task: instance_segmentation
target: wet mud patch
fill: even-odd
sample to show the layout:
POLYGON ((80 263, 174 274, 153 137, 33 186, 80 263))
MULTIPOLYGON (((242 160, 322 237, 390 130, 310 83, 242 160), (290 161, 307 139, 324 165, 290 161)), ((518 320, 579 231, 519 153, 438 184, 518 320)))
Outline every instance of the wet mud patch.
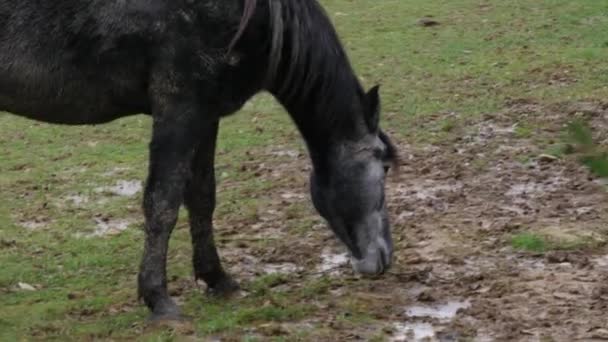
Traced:
MULTIPOLYGON (((305 291, 304 284, 320 277, 329 282, 328 289, 314 299, 298 299, 299 303, 323 307, 311 317, 323 317, 322 321, 306 320, 315 338, 367 339, 377 337, 395 341, 476 339, 480 341, 561 338, 591 339, 602 335, 602 310, 606 310, 606 249, 608 209, 605 187, 572 157, 560 155, 554 158, 543 156, 550 145, 555 143, 571 115, 587 115, 591 118, 608 117, 602 105, 565 104, 549 107, 528 101, 514 101, 502 112, 485 116, 462 125, 431 145, 399 145, 401 156, 400 171, 388 177, 387 201, 392 219, 396 263, 389 273, 377 279, 365 279, 353 276, 346 253, 312 209, 307 191, 308 161, 306 156, 288 149, 249 151, 249 160, 243 168, 243 180, 229 178, 220 185, 223 189, 243 187, 249 177, 271 182, 254 216, 218 216, 218 239, 221 243, 220 253, 238 279, 249 281, 271 273, 286 275, 280 291, 305 291), (525 233, 535 234, 547 240, 546 250, 539 252, 520 251, 511 244, 513 237, 525 233), (335 317, 367 317, 363 323, 353 324, 335 317)), ((608 127, 603 123, 597 129, 608 132, 608 127)), ((291 330, 284 328, 283 333, 289 336, 291 330)), ((258 331, 264 337, 268 328, 258 331)))
POLYGON ((421 341, 440 338, 442 333, 442 329, 455 318, 459 310, 469 308, 471 304, 467 301, 449 301, 443 304, 425 305, 416 305, 407 308, 405 312, 406 322, 396 323, 391 330, 392 335, 389 341, 421 341))
POLYGON ((91 238, 112 236, 120 234, 136 223, 136 220, 132 218, 115 218, 105 215, 96 215, 90 224, 86 225, 84 231, 77 232, 73 235, 78 238, 91 238))
MULTIPOLYGON (((605 280, 601 269, 606 251, 608 205, 605 186, 595 180, 586 168, 568 156, 542 157, 543 152, 558 139, 557 135, 574 115, 608 118, 606 106, 598 104, 560 104, 548 108, 532 102, 524 101, 515 103, 503 112, 481 118, 480 122, 467 123, 466 128, 446 137, 446 141, 429 146, 401 146, 406 155, 399 175, 393 178, 389 191, 392 215, 395 219, 394 233, 397 241, 397 267, 428 265, 433 268, 429 279, 424 285, 434 289, 434 297, 442 298, 457 295, 470 300, 470 306, 462 309, 450 324, 430 339, 440 339, 440 332, 451 336, 474 337, 480 340, 508 340, 556 338, 591 339, 602 325, 597 318, 606 304, 597 297, 604 287, 605 280), (517 251, 510 243, 512 236, 526 232, 546 240, 547 248, 559 251, 534 253, 517 251), (533 134, 520 129, 523 121, 533 134)), ((399 336, 404 337, 404 330, 411 330, 410 339, 431 334, 432 322, 400 321, 399 336), (408 323, 419 324, 407 328, 408 323)), ((598 120, 596 127, 598 138, 608 131, 605 121, 598 120)))
POLYGON ((49 225, 51 223, 44 219, 33 219, 31 220, 20 221, 16 224, 27 230, 33 231, 43 229, 49 225))
POLYGON ((321 273, 336 275, 341 273, 349 264, 349 257, 347 252, 336 251, 330 248, 325 248, 322 252, 321 257, 321 261, 316 270, 321 273))
POLYGON ((142 185, 141 181, 137 180, 119 180, 114 185, 110 186, 99 187, 95 188, 95 192, 99 193, 103 193, 118 196, 131 197, 142 191, 142 185))
MULTIPOLYGON (((605 186, 570 156, 542 157, 570 117, 581 115, 596 121, 600 142, 608 130, 603 121, 608 117, 601 105, 561 105, 549 108, 529 101, 515 101, 503 112, 484 116, 456 127, 446 134, 443 140, 426 145, 407 145, 396 141, 402 156, 400 170, 388 178, 387 195, 395 247, 395 266, 386 274, 372 279, 353 275, 346 252, 313 209, 308 192, 309 163, 306 155, 290 147, 250 149, 242 165, 233 165, 219 157, 218 165, 220 204, 215 220, 217 245, 226 269, 244 286, 245 294, 237 300, 255 302, 271 316, 243 323, 243 330, 264 340, 274 336, 290 340, 302 335, 309 340, 370 340, 376 338, 395 341, 496 340, 587 340, 604 338, 605 332, 605 313, 608 308, 608 251, 606 247, 608 214, 605 186), (540 251, 520 250, 511 241, 519 234, 530 234, 546 240, 546 246, 540 251), (295 306, 307 309, 302 315, 275 317, 295 306)), ((84 193, 65 192, 68 207, 88 206, 99 199, 130 201, 141 191, 141 182, 127 179, 84 193)), ((87 224, 87 233, 78 237, 106 237, 110 239, 142 219, 138 207, 137 214, 96 217, 87 224)), ((171 296, 188 306, 188 295, 201 290, 186 276, 171 284, 171 296)), ((38 213, 16 218, 14 222, 47 221, 38 213)))

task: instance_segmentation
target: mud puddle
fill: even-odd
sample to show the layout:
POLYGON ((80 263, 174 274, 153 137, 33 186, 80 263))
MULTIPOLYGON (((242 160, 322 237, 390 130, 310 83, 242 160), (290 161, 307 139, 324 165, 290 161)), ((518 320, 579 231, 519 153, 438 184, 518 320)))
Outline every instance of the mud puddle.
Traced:
POLYGON ((395 325, 395 329, 394 336, 388 340, 391 341, 397 342, 406 341, 420 341, 433 338, 436 336, 436 332, 435 328, 432 324, 428 323, 399 323, 395 325))
POLYGON ((426 317, 439 319, 441 321, 445 322, 450 320, 454 318, 457 314, 458 310, 463 309, 470 307, 470 301, 450 301, 445 304, 432 306, 412 306, 407 308, 405 312, 407 316, 414 318, 426 317))
POLYGON ((142 185, 141 181, 135 180, 120 180, 115 185, 111 186, 99 187, 95 189, 95 192, 102 193, 109 193, 118 196, 129 197, 133 196, 142 191, 142 185))
POLYGON ((349 258, 348 253, 335 252, 327 248, 322 251, 321 257, 321 263, 317 267, 317 271, 328 274, 337 274, 341 273, 341 269, 345 267, 349 264, 349 258))
POLYGON ((279 274, 287 274, 294 273, 298 272, 302 270, 302 268, 293 263, 272 263, 270 264, 264 264, 262 267, 264 272, 268 274, 278 273, 279 274))
POLYGON ((407 307, 405 311, 405 315, 408 321, 395 323, 393 327, 394 331, 393 336, 388 340, 393 341, 420 341, 437 340, 439 334, 445 327, 449 323, 454 319, 460 310, 469 308, 471 304, 468 300, 463 301, 449 301, 445 304, 429 305, 415 305, 407 307))

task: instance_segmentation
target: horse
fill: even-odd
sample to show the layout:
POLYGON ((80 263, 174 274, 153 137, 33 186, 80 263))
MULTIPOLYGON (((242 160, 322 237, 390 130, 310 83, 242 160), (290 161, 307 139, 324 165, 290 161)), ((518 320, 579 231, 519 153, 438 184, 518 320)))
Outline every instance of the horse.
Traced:
POLYGON ((178 320, 184 317, 167 292, 166 260, 169 240, 182 204, 188 210, 193 252, 194 277, 207 283, 208 294, 225 296, 239 290, 239 285, 223 268, 214 243, 212 218, 216 202, 214 162, 218 126, 221 118, 236 112, 254 95, 263 91, 271 93, 289 114, 304 140, 313 166, 310 176, 310 192, 314 207, 349 252, 353 271, 365 275, 378 275, 390 268, 393 258, 393 247, 385 197, 386 174, 397 159, 397 149, 380 127, 380 103, 379 86, 364 90, 353 69, 330 18, 317 0, 18 0, 0 0, 0 110, 43 122, 67 125, 103 124, 130 115, 147 114, 152 120, 148 170, 143 199, 145 241, 138 276, 138 294, 150 311, 150 320, 178 320))

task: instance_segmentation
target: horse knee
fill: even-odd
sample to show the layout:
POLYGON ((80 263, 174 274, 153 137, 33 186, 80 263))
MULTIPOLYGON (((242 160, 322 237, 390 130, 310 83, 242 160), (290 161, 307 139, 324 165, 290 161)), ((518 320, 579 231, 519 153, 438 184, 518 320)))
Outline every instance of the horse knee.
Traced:
POLYGON ((181 204, 180 200, 174 196, 170 196, 166 194, 156 193, 153 191, 146 191, 143 202, 144 212, 147 220, 149 224, 146 225, 146 232, 160 232, 164 230, 168 227, 172 227, 176 223, 179 212, 179 208, 181 204))

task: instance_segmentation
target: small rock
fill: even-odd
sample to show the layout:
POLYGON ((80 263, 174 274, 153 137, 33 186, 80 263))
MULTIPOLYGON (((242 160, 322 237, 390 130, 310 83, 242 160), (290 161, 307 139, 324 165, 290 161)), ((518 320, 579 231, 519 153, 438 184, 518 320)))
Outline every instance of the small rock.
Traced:
POLYGON ((417 296, 417 300, 421 302, 432 302, 436 301, 435 297, 432 292, 428 291, 423 291, 417 296))
POLYGON ((0 248, 6 248, 15 247, 17 244, 15 240, 8 240, 0 239, 0 248))
POLYGON ((537 158, 539 162, 548 163, 555 162, 553 161, 559 160, 559 157, 553 155, 547 154, 542 154, 537 157, 537 158))
POLYGON ((545 258, 548 263, 562 263, 568 261, 568 254, 564 252, 558 251, 553 251, 555 252, 550 252, 546 254, 545 258))
POLYGON ((591 338, 596 339, 604 340, 608 340, 608 329, 601 328, 594 330, 591 334, 591 338))
POLYGON ((394 334, 395 330, 394 331, 394 327, 388 326, 386 326, 382 328, 382 331, 386 334, 390 335, 394 334))
POLYGON ((74 293, 69 293, 67 296, 68 299, 70 300, 74 300, 80 297, 78 294, 74 293))
POLYGON ((465 262, 461 257, 451 256, 453 257, 449 257, 449 258, 447 261, 448 264, 451 265, 464 265, 465 263, 465 262))
POLYGON ((568 300, 574 300, 578 298, 579 296, 563 292, 555 292, 554 294, 553 292, 553 297, 557 299, 568 300))
POLYGON ((425 27, 429 27, 436 26, 440 24, 439 22, 433 19, 428 17, 423 17, 425 18, 422 18, 417 21, 417 25, 425 27))
POLYGON ((284 327, 279 324, 273 323, 266 323, 268 324, 263 324, 258 327, 258 330, 262 332, 264 335, 275 336, 288 335, 289 333, 284 327))
POLYGON ((33 286, 29 284, 20 282, 18 284, 19 289, 26 291, 36 291, 36 288, 33 286))

